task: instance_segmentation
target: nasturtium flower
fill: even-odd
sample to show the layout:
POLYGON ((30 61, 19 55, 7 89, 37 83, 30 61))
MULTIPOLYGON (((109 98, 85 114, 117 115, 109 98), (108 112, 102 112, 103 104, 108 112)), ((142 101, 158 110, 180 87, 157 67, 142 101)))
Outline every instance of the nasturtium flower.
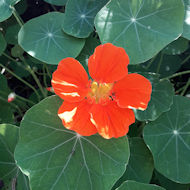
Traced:
POLYGON ((82 65, 78 61, 73 58, 66 58, 61 61, 60 62, 57 69, 53 74, 52 81, 52 86, 56 94, 64 100, 64 101, 58 111, 58 115, 62 121, 63 125, 68 129, 72 130, 83 136, 89 136, 98 133, 103 137, 107 139, 114 137, 117 138, 126 135, 129 129, 129 125, 135 122, 135 117, 133 109, 145 110, 150 100, 152 88, 150 81, 141 75, 134 73, 129 75, 127 67, 129 63, 129 57, 123 48, 115 46, 109 43, 96 47, 94 54, 89 58, 88 63, 89 74, 92 78, 90 81, 86 72, 82 65))

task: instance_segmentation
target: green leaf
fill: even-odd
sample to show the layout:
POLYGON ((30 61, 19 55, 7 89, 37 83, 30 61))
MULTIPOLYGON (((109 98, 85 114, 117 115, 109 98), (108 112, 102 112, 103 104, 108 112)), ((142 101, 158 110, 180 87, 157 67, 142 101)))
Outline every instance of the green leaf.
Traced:
POLYGON ((173 181, 180 183, 190 183, 190 166, 189 162, 190 148, 190 140, 189 142, 190 136, 190 103, 189 99, 181 96, 174 96, 174 102, 171 108, 168 112, 162 114, 158 119, 153 122, 148 123, 145 127, 144 132, 144 138, 145 142, 149 147, 153 155, 155 167, 161 174, 173 181))
POLYGON ((189 190, 190 186, 190 184, 182 184, 176 183, 172 181, 160 174, 161 173, 156 172, 156 176, 158 179, 162 187, 166 188, 168 190, 189 190))
POLYGON ((126 137, 108 140, 104 139, 98 135, 94 135, 89 137, 83 137, 72 131, 70 131, 63 127, 61 120, 57 117, 57 111, 62 103, 62 100, 56 96, 52 96, 45 99, 30 109, 26 114, 21 122, 20 139, 15 152, 17 163, 24 173, 29 176, 31 188, 37 190, 43 190, 52 189, 56 190, 73 189, 81 190, 88 189, 94 190, 98 189, 109 190, 120 176, 122 175, 129 158, 129 152, 128 141, 126 137))
POLYGON ((94 53, 95 48, 99 45, 100 45, 100 41, 96 38, 92 36, 90 36, 90 37, 86 39, 84 48, 82 50, 78 57, 76 58, 83 66, 88 73, 88 60, 90 56, 94 53))
POLYGON ((7 101, 0 96, 0 123, 14 123, 14 116, 12 108, 9 106, 7 101))
MULTIPOLYGON (((157 55, 155 59, 153 58, 154 59, 152 63, 146 70, 152 72, 159 73, 161 77, 161 78, 166 77, 171 75, 177 71, 178 71, 181 66, 181 62, 182 62, 181 58, 178 56, 162 54, 164 53, 162 51, 161 53, 157 55)), ((151 61, 151 60, 144 64, 146 69, 146 67, 151 61)))
POLYGON ((13 45, 18 44, 18 33, 20 29, 20 26, 17 24, 13 25, 12 25, 8 27, 5 34, 5 38, 8 44, 12 44, 13 45))
POLYGON ((66 33, 76 37, 83 38, 85 38, 89 36, 90 34, 94 29, 94 19, 99 10, 109 1, 107 0, 79 0, 81 1, 75 0, 68 0, 67 5, 66 3, 65 18, 63 25, 63 29, 66 33))
POLYGON ((188 39, 189 41, 190 39, 190 1, 188 0, 183 0, 185 5, 185 15, 184 19, 183 34, 182 35, 183 37, 188 39))
POLYGON ((13 7, 16 3, 20 1, 21 0, 1 0, 0 5, 0 22, 1 22, 7 19, 11 16, 13 11, 13 7))
POLYGON ((189 41, 187 39, 183 38, 178 38, 178 39, 174 41, 167 46, 163 49, 163 53, 170 55, 173 55, 180 54, 187 50, 189 45, 189 41))
POLYGON ((165 112, 169 110, 173 102, 174 90, 172 84, 167 80, 161 81, 156 77, 158 77, 157 75, 148 73, 149 74, 141 73, 148 79, 149 79, 152 84, 152 90, 151 99, 146 110, 143 111, 134 109, 135 115, 138 120, 143 121, 150 120, 152 121, 159 117, 163 112, 165 112))
POLYGON ((181 35, 183 29, 184 7, 182 0, 161 0, 157 1, 151 0, 116 0, 114 1, 110 1, 105 7, 100 10, 95 19, 95 25, 98 33, 100 37, 102 43, 112 42, 115 45, 123 47, 129 55, 131 64, 137 64, 146 61, 151 58, 161 50, 161 49, 181 35))
POLYGON ((14 57, 20 57, 24 54, 24 50, 17 44, 12 48, 11 49, 11 55, 14 57))
POLYGON ((36 58, 40 60, 49 64, 53 64, 57 65, 61 59, 68 57, 76 57, 80 52, 84 45, 85 40, 81 39, 78 39, 67 35, 62 31, 61 27, 65 16, 63 13, 56 12, 52 12, 30 20, 25 24, 23 26, 19 32, 18 36, 18 40, 19 44, 27 53, 36 58))
POLYGON ((61 6, 65 5, 67 1, 68 0, 43 0, 46 2, 54 5, 61 6))
POLYGON ((149 150, 144 142, 142 138, 134 137, 136 138, 129 138, 130 150, 130 157, 129 162, 126 168, 126 170, 122 177, 121 177, 113 188, 114 189, 122 184, 124 181, 129 180, 133 180, 144 183, 149 183, 152 176, 153 171, 154 167, 153 159, 151 154, 149 150))
POLYGON ((19 189, 29 190, 28 183, 26 176, 24 176, 16 165, 15 163, 14 156, 14 150, 18 140, 18 136, 19 128, 16 126, 8 124, 1 124, 0 127, 0 156, 1 154, 0 161, 0 178, 3 182, 4 184, 4 188, 1 190, 9 189, 13 189, 13 185, 15 187, 17 183, 18 190, 20 186, 21 187, 23 187, 19 189))
POLYGON ((7 44, 1 31, 0 34, 0 55, 3 53, 6 48, 7 44))
POLYGON ((124 183, 118 188, 116 189, 119 190, 165 190, 165 189, 156 185, 150 184, 146 184, 133 181, 128 181, 124 183))

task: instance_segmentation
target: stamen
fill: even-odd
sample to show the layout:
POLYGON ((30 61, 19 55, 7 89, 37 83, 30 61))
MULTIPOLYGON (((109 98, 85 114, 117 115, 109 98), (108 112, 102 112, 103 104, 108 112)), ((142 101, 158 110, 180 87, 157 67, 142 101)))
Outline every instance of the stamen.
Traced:
POLYGON ((111 83, 98 83, 94 81, 94 82, 91 83, 91 87, 90 88, 91 90, 88 95, 91 99, 95 100, 96 103, 101 103, 99 102, 107 99, 110 99, 111 94, 111 90, 113 86, 113 84, 111 83))

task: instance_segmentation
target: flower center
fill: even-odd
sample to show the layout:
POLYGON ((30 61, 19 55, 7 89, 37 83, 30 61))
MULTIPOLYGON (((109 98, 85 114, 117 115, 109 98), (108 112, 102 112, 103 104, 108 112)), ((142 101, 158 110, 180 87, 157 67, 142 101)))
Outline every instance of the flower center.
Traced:
POLYGON ((94 81, 91 83, 90 92, 88 93, 88 97, 90 97, 90 99, 95 101, 95 103, 103 103, 107 101, 105 100, 109 100, 111 98, 110 95, 111 97, 111 92, 113 85, 112 83, 99 83, 94 81))

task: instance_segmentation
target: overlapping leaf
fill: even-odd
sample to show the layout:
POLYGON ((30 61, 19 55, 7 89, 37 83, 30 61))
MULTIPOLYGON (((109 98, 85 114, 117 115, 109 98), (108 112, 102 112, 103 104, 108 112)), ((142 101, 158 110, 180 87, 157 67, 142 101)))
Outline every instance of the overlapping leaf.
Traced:
POLYGON ((128 181, 124 183, 116 190, 164 190, 164 188, 157 186, 158 185, 148 184, 141 183, 134 181, 128 181))
POLYGON ((29 190, 28 181, 27 177, 22 174, 22 173, 16 165, 15 163, 14 156, 14 151, 16 144, 18 140, 18 136, 19 128, 13 125, 7 124, 1 124, 0 127, 0 174, 0 180, 2 180, 4 185, 3 189, 1 190, 10 189, 20 189, 29 190))
POLYGON ((172 85, 168 80, 162 81, 161 82, 158 78, 158 75, 152 74, 151 73, 147 74, 144 73, 143 75, 149 79, 151 81, 152 85, 152 90, 151 99, 146 110, 143 111, 139 110, 134 110, 136 118, 141 121, 150 120, 152 121, 159 117, 162 113, 168 111, 173 102, 174 90, 172 85))
POLYGON ((189 41, 187 39, 180 37, 182 38, 179 38, 171 43, 163 49, 163 53, 170 55, 173 55, 180 54, 187 50, 189 45, 189 41))
POLYGON ((180 183, 190 183, 190 166, 189 162, 190 148, 190 103, 189 99, 181 96, 175 96, 173 105, 171 107, 170 111, 164 113, 156 120, 147 124, 144 130, 144 139, 146 143, 150 148, 153 155, 155 167, 161 174, 173 181, 180 183))
POLYGON ((95 21, 95 25, 98 33, 102 42, 103 43, 110 42, 115 45, 123 47, 129 55, 132 64, 137 64, 146 61, 152 57, 168 44, 177 38, 183 31, 184 8, 182 0, 161 0, 157 1, 151 0, 116 0, 114 1, 110 1, 97 15, 95 21))
POLYGON ((108 140, 104 139, 98 135, 87 137, 83 137, 65 129, 57 115, 57 111, 62 102, 58 97, 53 96, 44 100, 40 103, 29 110, 24 117, 21 123, 20 140, 16 148, 15 156, 18 164, 21 168, 23 172, 29 176, 32 189, 39 190, 43 190, 52 189, 56 190, 73 189, 81 190, 88 189, 94 190, 99 189, 109 190, 118 178, 122 175, 125 170, 125 165, 128 161, 129 157, 129 151, 128 142, 126 137, 108 140))
POLYGON ((172 181, 160 174, 161 173, 156 172, 156 177, 159 181, 160 185, 168 190, 189 190, 190 186, 190 184, 182 184, 176 183, 172 181))
POLYGON ((68 2, 66 6, 65 17, 65 19, 63 25, 63 29, 66 33, 76 37, 83 38, 88 37, 90 34, 94 29, 94 19, 99 10, 109 1, 107 0, 79 0, 81 1, 75 0, 68 0, 68 2))
POLYGON ((154 167, 153 159, 151 154, 149 150, 145 144, 142 138, 134 137, 136 138, 129 138, 130 148, 130 157, 129 162, 126 168, 126 170, 122 177, 119 179, 115 186, 116 187, 117 187, 127 180, 133 180, 144 183, 149 183, 152 176, 153 171, 154 167))

